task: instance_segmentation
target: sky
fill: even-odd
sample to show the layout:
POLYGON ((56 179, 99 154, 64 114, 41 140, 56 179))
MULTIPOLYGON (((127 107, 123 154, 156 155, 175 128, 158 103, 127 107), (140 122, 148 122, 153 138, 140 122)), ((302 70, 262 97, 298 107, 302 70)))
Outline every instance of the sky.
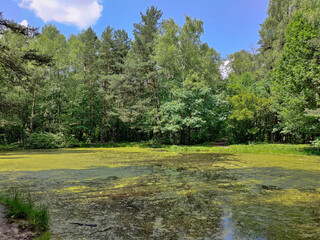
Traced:
POLYGON ((55 24, 60 31, 68 38, 71 34, 77 34, 91 25, 99 37, 108 24, 117 29, 125 29, 132 38, 133 23, 141 22, 140 12, 145 12, 147 8, 153 5, 157 7, 163 11, 163 19, 173 18, 179 26, 184 24, 185 14, 198 19, 202 19, 204 23, 204 33, 202 41, 207 43, 216 50, 224 57, 242 49, 249 50, 253 47, 258 48, 260 23, 262 24, 267 15, 268 0, 0 0, 0 12, 3 12, 4 18, 13 20, 19 23, 41 28, 46 24, 55 24))

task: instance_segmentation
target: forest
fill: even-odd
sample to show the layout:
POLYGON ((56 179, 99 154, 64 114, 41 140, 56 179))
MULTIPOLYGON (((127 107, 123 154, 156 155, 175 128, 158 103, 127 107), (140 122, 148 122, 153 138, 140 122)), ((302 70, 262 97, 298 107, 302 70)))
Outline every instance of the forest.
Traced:
POLYGON ((0 15, 0 144, 22 143, 31 149, 42 144, 44 148, 71 146, 80 143, 134 142, 148 141, 166 144, 201 144, 225 139, 230 143, 264 142, 271 143, 319 143, 320 129, 320 0, 270 0, 267 18, 261 26, 259 48, 236 52, 223 59, 217 51, 202 40, 204 29, 202 21, 186 15, 184 24, 180 26, 172 19, 162 19, 162 11, 153 5, 141 14, 141 21, 134 24, 133 38, 124 30, 107 26, 100 37, 90 27, 77 35, 72 35, 67 39, 55 25, 47 25, 41 29, 23 26, 0 15))

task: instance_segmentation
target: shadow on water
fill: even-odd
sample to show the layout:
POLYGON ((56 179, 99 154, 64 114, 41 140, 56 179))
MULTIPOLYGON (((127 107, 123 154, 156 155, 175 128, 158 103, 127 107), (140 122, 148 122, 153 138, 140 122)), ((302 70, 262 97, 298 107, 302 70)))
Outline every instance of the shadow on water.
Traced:
POLYGON ((13 185, 23 187, 24 185, 42 187, 48 190, 58 190, 61 188, 73 187, 78 186, 97 186, 109 183, 111 181, 123 178, 129 178, 138 177, 147 174, 151 174, 153 171, 153 167, 147 166, 131 166, 129 167, 117 167, 115 168, 103 167, 84 169, 63 169, 53 170, 31 171, 5 172, 1 172, 0 177, 0 181, 4 182, 2 186, 10 187, 13 185), (10 178, 15 180, 8 182, 4 181, 10 178), (8 186, 5 186, 7 182, 8 186))
POLYGON ((253 179, 261 183, 256 185, 266 190, 272 190, 293 189, 304 190, 308 191, 317 190, 320 186, 320 171, 314 170, 288 169, 286 169, 279 167, 263 167, 259 168, 241 168, 232 170, 238 177, 240 179, 253 179))
MULTIPOLYGON (((268 167, 264 168, 253 168, 233 169, 234 174, 239 178, 235 181, 228 182, 233 185, 230 197, 227 201, 230 209, 224 216, 224 227, 230 231, 225 239, 286 239, 290 240, 307 239, 320 239, 320 188, 319 190, 320 176, 319 171, 315 170, 286 169, 278 167, 268 167), (237 190, 234 184, 238 184, 237 190), (255 180, 249 183, 248 180, 255 180), (247 184, 240 184, 244 182, 247 184)), ((228 185, 223 187, 228 189, 228 185)))
MULTIPOLYGON (((264 195, 265 199, 253 194, 245 200, 233 205, 232 215, 232 221, 237 227, 236 232, 239 239, 296 239, 315 239, 313 240, 319 239, 320 234, 319 229, 320 225, 319 224, 319 206, 320 202, 319 199, 311 200, 313 196, 308 196, 309 200, 305 201, 290 203, 289 204, 279 199, 279 195, 271 191, 270 192, 260 193, 264 195)), ((294 194, 299 195, 299 191, 295 191, 294 194)), ((285 196, 289 194, 285 192, 281 192, 285 196)), ((293 198, 295 196, 289 196, 293 198)))

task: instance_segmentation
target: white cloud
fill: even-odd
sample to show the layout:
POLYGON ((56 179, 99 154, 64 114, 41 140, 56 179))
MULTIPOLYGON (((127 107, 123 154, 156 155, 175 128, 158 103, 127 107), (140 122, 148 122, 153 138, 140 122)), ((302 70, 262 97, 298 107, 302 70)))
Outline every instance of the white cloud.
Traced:
POLYGON ((29 24, 27 20, 24 19, 21 23, 20 21, 20 25, 22 25, 26 27, 28 27, 29 24))
POLYGON ((79 28, 82 29, 86 28, 91 25, 95 24, 100 17, 103 9, 103 7, 100 3, 99 4, 100 0, 22 0, 19 4, 20 7, 29 9, 35 12, 35 14, 45 22, 54 21, 67 24, 75 25, 79 28))

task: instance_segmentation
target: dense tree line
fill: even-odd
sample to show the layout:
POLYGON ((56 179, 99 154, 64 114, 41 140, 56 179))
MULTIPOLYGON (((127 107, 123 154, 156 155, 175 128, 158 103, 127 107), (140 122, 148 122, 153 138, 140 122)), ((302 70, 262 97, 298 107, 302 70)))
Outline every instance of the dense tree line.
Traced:
POLYGON ((309 142, 320 135, 319 119, 320 115, 320 40, 319 29, 320 0, 270 0, 267 18, 261 27, 259 49, 251 52, 244 50, 228 55, 229 76, 223 80, 220 71, 223 60, 215 50, 202 41, 203 21, 186 16, 184 25, 180 26, 172 19, 162 20, 162 12, 154 7, 150 7, 145 13, 141 13, 141 22, 134 24, 133 39, 130 39, 125 30, 117 30, 108 25, 99 38, 91 27, 77 35, 71 35, 67 40, 54 25, 46 25, 39 34, 37 29, 22 26, 12 21, 5 20, 0 15, 0 143, 23 142, 38 134, 43 134, 73 142, 145 141, 152 140, 164 143, 192 144, 218 140, 225 137, 231 142, 237 143, 250 141, 273 142, 309 142))
POLYGON ((319 82, 319 57, 320 49, 319 28, 320 0, 269 0, 268 17, 262 25, 260 32, 260 47, 256 54, 243 51, 232 54, 229 58, 232 71, 228 80, 228 97, 232 107, 231 114, 229 118, 234 140, 248 141, 297 142, 310 142, 319 136, 319 82))

